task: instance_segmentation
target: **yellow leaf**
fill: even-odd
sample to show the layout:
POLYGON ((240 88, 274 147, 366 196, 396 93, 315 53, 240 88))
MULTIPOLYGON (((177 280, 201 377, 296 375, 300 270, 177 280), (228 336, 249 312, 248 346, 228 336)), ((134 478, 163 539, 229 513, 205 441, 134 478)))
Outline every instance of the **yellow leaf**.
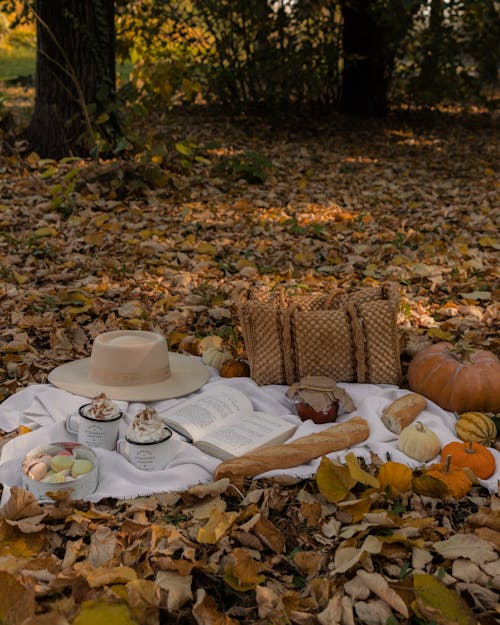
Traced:
POLYGON ((234 548, 232 554, 234 561, 226 565, 224 579, 230 586, 238 590, 243 591, 249 590, 254 588, 265 580, 265 576, 259 574, 263 567, 263 565, 252 558, 248 550, 241 548, 234 548))
POLYGON ((201 241, 203 242, 200 242, 195 251, 199 254, 205 254, 211 256, 215 256, 217 253, 217 248, 213 245, 207 242, 201 241))
POLYGON ((56 236, 58 235, 58 231, 54 228, 50 227, 42 227, 37 229, 33 232, 34 236, 39 237, 47 237, 56 236))
POLYGON ((466 602, 462 599, 458 593, 453 590, 448 588, 438 579, 434 575, 416 573, 413 577, 413 582, 416 599, 412 604, 412 608, 416 615, 429 621, 433 621, 441 625, 448 625, 452 623, 458 625, 474 625, 476 620, 472 612, 466 602))
POLYGON ((183 251, 189 251, 193 249, 196 241, 195 235, 193 234, 188 234, 180 244, 179 248, 183 251))
POLYGON ((205 544, 214 544, 226 533, 233 523, 238 515, 238 512, 224 512, 216 508, 205 526, 198 529, 197 542, 205 544))
POLYGON ((394 265, 398 266, 407 264, 409 261, 408 257, 401 255, 397 255, 392 258, 391 263, 393 265, 394 265))
POLYGON ((36 152, 31 152, 24 160, 28 163, 33 166, 38 164, 40 157, 36 152))
POLYGON ((82 601, 80 612, 73 621, 73 625, 136 625, 136 621, 132 617, 129 608, 125 605, 121 603, 114 604, 107 601, 82 601))
POLYGON ((294 264, 301 266, 308 267, 313 263, 314 259, 314 254, 310 252, 298 252, 293 256, 294 264))
POLYGON ((0 557, 5 557, 13 555, 19 558, 30 558, 38 555, 42 549, 45 543, 45 540, 39 533, 23 534, 16 536, 14 532, 10 539, 2 539, 0 542, 0 557))
POLYGON ((109 215, 104 213, 97 214, 93 221, 95 226, 100 227, 109 220, 109 215))
POLYGON ((61 304, 70 305, 81 305, 82 307, 92 303, 93 299, 86 294, 82 292, 78 291, 68 291, 61 296, 60 300, 61 304))
POLYGON ((90 233, 85 236, 85 242, 96 247, 100 247, 102 245, 104 238, 104 233, 100 232, 96 232, 94 233, 90 233))
POLYGON ((493 247, 498 249, 499 241, 499 240, 492 237, 485 236, 478 239, 478 242, 481 247, 493 247))
POLYGON ((13 275, 17 283, 21 285, 25 283, 30 279, 29 277, 18 273, 19 272, 13 271, 13 275))
POLYGON ((43 179, 47 179, 53 176, 58 171, 56 167, 49 167, 39 176, 43 179))
POLYGON ((22 622, 34 615, 35 609, 35 597, 34 592, 30 587, 26 587, 22 584, 12 575, 4 571, 0 571, 0 623, 8 625, 21 625, 22 622))
POLYGON ((356 484, 356 480, 352 478, 351 474, 347 466, 335 464, 325 456, 321 461, 316 474, 316 482, 319 490, 324 497, 330 502, 338 503, 344 499, 351 489, 356 484))
POLYGON ((89 303, 89 305, 78 307, 69 306, 64 309, 64 317, 72 319, 74 317, 78 315, 86 312, 91 309, 92 306, 89 303))
POLYGON ((427 335, 438 340, 443 341, 453 341, 453 335, 438 328, 432 328, 427 331, 427 335))
POLYGON ((345 461, 349 470, 351 477, 358 482, 374 488, 379 488, 380 484, 378 479, 362 469, 359 465, 359 461, 353 452, 349 452, 345 457, 345 461))
POLYGON ((122 584, 137 579, 137 574, 132 568, 124 566, 108 567, 103 566, 89 571, 87 578, 88 585, 93 588, 113 584, 122 584))
POLYGON ((173 330, 168 336, 168 344, 171 349, 179 345, 187 335, 185 332, 181 332, 173 330))
POLYGON ((356 523, 362 519, 366 513, 370 511, 371 505, 371 500, 367 497, 366 497, 352 501, 339 502, 339 507, 341 507, 342 511, 350 514, 352 518, 352 522, 356 523))

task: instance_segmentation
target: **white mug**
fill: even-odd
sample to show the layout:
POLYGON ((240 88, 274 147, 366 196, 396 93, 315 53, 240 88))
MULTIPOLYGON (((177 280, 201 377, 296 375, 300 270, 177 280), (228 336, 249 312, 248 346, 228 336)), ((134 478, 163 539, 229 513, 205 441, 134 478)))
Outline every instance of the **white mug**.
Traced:
POLYGON ((117 416, 108 420, 96 419, 85 414, 84 410, 87 404, 79 408, 79 413, 69 414, 66 420, 66 429, 71 433, 77 435, 78 442, 89 447, 97 447, 111 450, 115 449, 119 433, 119 428, 122 414, 121 410, 117 416))
POLYGON ((169 449, 171 445, 172 430, 165 426, 165 436, 161 441, 145 442, 139 442, 130 440, 127 438, 118 440, 117 445, 117 451, 126 458, 133 465, 140 470, 149 471, 162 470, 167 464, 170 459, 169 449))

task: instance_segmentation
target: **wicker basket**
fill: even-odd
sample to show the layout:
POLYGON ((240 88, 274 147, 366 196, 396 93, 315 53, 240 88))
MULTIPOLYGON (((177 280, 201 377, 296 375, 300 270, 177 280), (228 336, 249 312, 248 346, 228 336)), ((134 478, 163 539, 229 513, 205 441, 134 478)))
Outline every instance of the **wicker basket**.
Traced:
POLYGON ((344 382, 400 384, 402 375, 399 348, 397 318, 399 298, 395 285, 384 285, 379 287, 367 287, 351 293, 340 290, 327 294, 321 293, 286 298, 281 292, 272 301, 264 302, 248 299, 240 303, 238 310, 251 376, 259 385, 270 384, 291 384, 307 375, 324 375, 344 382))

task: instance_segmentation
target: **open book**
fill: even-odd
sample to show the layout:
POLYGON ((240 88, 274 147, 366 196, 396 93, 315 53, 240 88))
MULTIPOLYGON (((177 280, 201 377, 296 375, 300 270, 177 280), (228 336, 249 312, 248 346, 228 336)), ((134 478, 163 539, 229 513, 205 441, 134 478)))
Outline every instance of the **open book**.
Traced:
POLYGON ((202 451, 223 460, 238 456, 263 446, 280 443, 288 439, 295 432, 296 426, 279 417, 260 412, 255 412, 249 399, 240 391, 229 386, 221 385, 216 389, 202 393, 160 413, 160 416, 171 429, 181 434, 202 451))

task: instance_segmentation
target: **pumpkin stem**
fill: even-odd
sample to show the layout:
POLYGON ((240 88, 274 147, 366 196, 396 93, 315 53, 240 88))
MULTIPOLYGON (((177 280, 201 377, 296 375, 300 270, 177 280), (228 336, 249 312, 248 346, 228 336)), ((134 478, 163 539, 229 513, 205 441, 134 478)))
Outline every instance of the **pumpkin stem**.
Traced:
POLYGON ((476 348, 470 347, 463 345, 458 345, 453 347, 448 350, 450 354, 452 354, 458 361, 467 363, 470 362, 470 355, 477 350, 476 348))
POLYGON ((425 428, 421 422, 417 422, 415 426, 418 431, 420 432, 424 432, 425 428))
POLYGON ((471 441, 468 442, 468 446, 469 447, 465 446, 465 452, 469 454, 475 454, 476 452, 476 451, 473 447, 473 442, 471 441))
POLYGON ((451 454, 448 454, 445 461, 443 468, 443 473, 449 473, 450 470, 451 460, 452 457, 451 454))

